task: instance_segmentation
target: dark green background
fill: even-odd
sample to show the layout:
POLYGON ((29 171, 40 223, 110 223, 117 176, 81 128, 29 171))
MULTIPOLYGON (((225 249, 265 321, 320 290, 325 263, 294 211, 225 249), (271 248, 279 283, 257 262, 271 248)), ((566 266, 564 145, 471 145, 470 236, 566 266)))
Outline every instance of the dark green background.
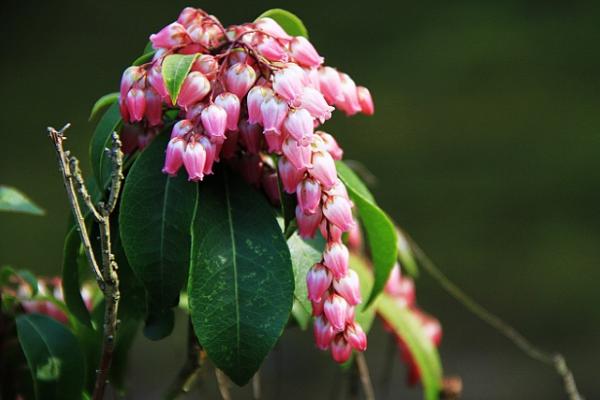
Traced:
MULTIPOLYGON (((378 179, 374 191, 382 206, 417 240, 455 282, 545 348, 564 351, 588 400, 600 396, 598 373, 600 319, 598 285, 600 278, 600 55, 597 44, 600 37, 600 2, 549 1, 441 2, 376 1, 207 1, 195 4, 217 15, 226 24, 251 20, 267 8, 284 7, 298 14, 308 26, 312 40, 329 64, 340 67, 373 92, 377 108, 374 118, 337 116, 325 126, 345 147, 346 157, 362 161, 378 179)), ((175 18, 187 1, 71 1, 18 2, 4 0, 0 30, 1 144, 0 183, 20 187, 49 212, 44 218, 3 214, 0 218, 0 261, 47 274, 59 273, 67 207, 45 126, 73 122, 68 146, 84 159, 93 126, 86 121, 90 107, 98 96, 117 89, 121 71, 142 51, 148 36, 175 18)), ((564 399, 558 379, 549 368, 529 360, 444 294, 425 274, 418 282, 419 303, 442 320, 445 332, 442 351, 446 372, 464 377, 466 399, 564 399)), ((263 370, 266 398, 329 398, 333 385, 348 386, 327 357, 312 349, 310 334, 288 333, 263 370)), ((164 387, 183 356, 183 333, 152 348, 142 339, 137 345, 132 364, 136 398, 156 398, 154 391, 164 387)), ((371 336, 369 357, 377 387, 387 341, 379 329, 371 336)), ((397 363, 393 371, 395 399, 419 395, 404 388, 402 368, 397 363)))

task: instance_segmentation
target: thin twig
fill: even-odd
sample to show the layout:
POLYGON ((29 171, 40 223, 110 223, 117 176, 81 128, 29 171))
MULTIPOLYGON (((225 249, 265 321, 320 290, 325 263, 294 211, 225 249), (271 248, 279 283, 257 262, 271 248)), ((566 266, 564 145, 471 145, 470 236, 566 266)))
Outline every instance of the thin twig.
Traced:
POLYGON ((255 374, 252 379, 252 383, 253 399, 255 400, 259 400, 261 397, 261 389, 260 374, 260 370, 255 373, 255 374))
POLYGON ((355 356, 356 362, 357 367, 363 390, 366 400, 375 400, 374 390, 371 381, 368 366, 363 352, 357 352, 355 356))
POLYGON ((112 162, 111 184, 109 190, 109 199, 107 203, 94 204, 86 188, 85 182, 79 168, 79 161, 68 152, 64 151, 63 143, 66 138, 64 132, 71 125, 67 124, 59 132, 52 128, 47 129, 56 151, 59 166, 76 225, 79 232, 86 256, 105 299, 105 308, 102 349, 92 399, 97 400, 103 400, 113 355, 118 325, 118 309, 120 297, 119 282, 117 271, 118 267, 111 247, 110 224, 110 216, 116 206, 123 178, 123 154, 121 150, 121 143, 116 132, 112 137, 113 141, 111 149, 107 150, 112 162), (84 214, 79 201, 79 195, 98 224, 100 233, 101 257, 101 264, 97 260, 92 248, 85 222, 84 214))
POLYGON ((170 387, 165 398, 171 400, 175 399, 181 395, 190 392, 194 384, 198 378, 204 363, 205 354, 194 332, 191 322, 189 320, 188 327, 187 350, 186 360, 174 381, 170 387))
POLYGON ((218 385, 219 391, 223 400, 231 400, 231 397, 229 389, 229 382, 227 377, 220 369, 216 368, 215 367, 215 372, 218 385))
POLYGON ((564 358, 560 353, 549 353, 540 349, 533 344, 514 328, 497 316, 487 310, 464 292, 447 278, 444 274, 424 252, 412 238, 403 232, 410 242, 411 246, 425 271, 427 272, 454 298, 480 319, 499 332, 508 339, 525 354, 529 357, 542 363, 552 366, 562 379, 564 388, 570 400, 583 400, 582 395, 578 391, 574 377, 572 373, 568 367, 564 358))

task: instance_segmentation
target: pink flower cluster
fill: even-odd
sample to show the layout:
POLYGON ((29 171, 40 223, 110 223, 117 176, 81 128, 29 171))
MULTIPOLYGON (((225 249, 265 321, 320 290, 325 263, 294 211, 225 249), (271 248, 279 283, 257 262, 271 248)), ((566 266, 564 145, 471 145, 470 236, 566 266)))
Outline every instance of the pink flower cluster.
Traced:
MULTIPOLYGON (((438 320, 422 311, 417 307, 416 302, 415 288, 413 280, 407 277, 402 276, 399 266, 395 265, 387 282, 385 288, 385 293, 394 298, 399 307, 407 307, 420 322, 427 338, 436 347, 440 345, 442 338, 442 329, 438 320)), ((408 375, 407 379, 409 384, 413 385, 419 382, 420 378, 420 372, 413 355, 405 342, 400 336, 396 335, 395 337, 400 353, 401 358, 408 365, 408 375)), ((388 325, 387 330, 393 333, 394 331, 388 325)))
POLYGON ((348 75, 323 64, 324 60, 306 38, 291 36, 272 18, 262 18, 254 22, 224 28, 216 18, 199 9, 185 8, 177 20, 150 37, 155 53, 153 60, 147 64, 126 69, 122 79, 120 101, 122 116, 128 123, 139 123, 149 129, 163 124, 165 110, 175 108, 179 113, 178 121, 173 127, 167 149, 163 171, 173 176, 183 167, 191 181, 201 181, 205 175, 213 173, 213 164, 223 159, 252 184, 263 189, 273 203, 279 203, 278 179, 282 182, 284 191, 297 196, 296 218, 299 234, 305 238, 314 236, 318 228, 328 242, 322 261, 312 268, 307 279, 309 296, 313 304, 317 347, 331 350, 333 358, 339 362, 347 361, 353 349, 363 351, 366 347, 366 336, 354 318, 354 308, 361 301, 357 275, 348 268, 348 250, 341 240, 342 233, 353 229, 352 205, 343 184, 337 177, 335 161, 341 159, 343 152, 333 136, 316 128, 332 116, 337 107, 349 116, 361 112, 371 116, 375 110, 369 90, 356 85, 348 75), (175 54, 198 54, 174 102, 166 89, 161 70, 164 57, 175 54))

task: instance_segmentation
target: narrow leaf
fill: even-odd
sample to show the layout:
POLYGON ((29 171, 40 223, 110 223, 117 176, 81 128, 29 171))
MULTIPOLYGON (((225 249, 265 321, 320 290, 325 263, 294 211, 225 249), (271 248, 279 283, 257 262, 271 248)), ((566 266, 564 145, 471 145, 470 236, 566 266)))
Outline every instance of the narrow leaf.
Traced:
POLYGON ((398 254, 397 243, 397 235, 395 227, 386 213, 375 204, 373 197, 366 187, 351 169, 341 162, 337 162, 336 165, 338 171, 338 175, 347 187, 349 194, 356 206, 361 220, 365 229, 373 263, 375 277, 372 290, 367 301, 367 305, 374 301, 383 289, 391 271, 397 259, 398 254))
POLYGON ((304 24, 301 19, 294 14, 288 11, 283 9, 275 8, 266 11, 259 16, 256 20, 267 17, 271 18, 281 25, 284 30, 290 35, 295 36, 302 36, 308 38, 308 32, 304 24))
POLYGON ((398 251, 398 257, 401 265, 408 274, 413 277, 418 277, 418 265, 414 256, 413 251, 409 243, 401 229, 397 229, 397 235, 398 239, 397 243, 398 251))
POLYGON ((154 49, 150 51, 146 52, 135 60, 133 61, 132 65, 135 66, 139 66, 147 63, 153 60, 155 53, 154 49))
POLYGON ((83 356, 76 338, 65 326, 46 316, 36 314, 22 315, 16 318, 18 338, 25 355, 34 383, 35 398, 47 400, 80 400, 82 395, 85 377, 85 365, 83 356))
POLYGON ((38 206, 25 195, 15 188, 7 186, 0 185, 0 211, 24 213, 35 215, 44 215, 45 211, 38 206))
POLYGON ((185 55, 179 54, 173 54, 168 56, 163 60, 162 69, 162 73, 166 88, 169 94, 173 104, 176 104, 181 88, 194 62, 198 56, 198 54, 185 55))
POLYGON ((252 377, 281 334, 290 314, 294 291, 294 280, 289 250, 271 207, 265 198, 256 192, 239 179, 224 170, 200 184, 199 206, 193 229, 192 259, 188 289, 189 304, 195 332, 211 360, 238 385, 243 385, 252 377))
POLYGON ((161 134, 139 156, 132 167, 126 179, 122 195, 119 222, 122 244, 131 267, 146 289, 151 307, 159 311, 177 306, 180 291, 186 279, 190 256, 190 228, 197 203, 197 184, 186 181, 184 172, 175 177, 170 177, 160 171, 164 162, 164 152, 169 139, 168 135, 161 134))
POLYGON ((89 119, 90 120, 94 119, 100 111, 113 104, 119 101, 119 93, 114 91, 114 93, 110 93, 103 96, 98 99, 93 106, 90 114, 89 119))
POLYGON ((91 320, 89 312, 81 296, 81 282, 79 270, 78 260, 80 256, 81 242, 80 235, 74 225, 66 235, 64 243, 62 274, 62 286, 66 305, 71 314, 82 324, 87 327, 92 328, 91 320))
POLYGON ((97 125, 93 136, 90 142, 90 153, 91 165, 97 185, 101 192, 106 188, 110 179, 111 171, 111 162, 105 150, 111 146, 111 136, 113 132, 118 130, 122 122, 118 103, 113 103, 102 116, 97 125))

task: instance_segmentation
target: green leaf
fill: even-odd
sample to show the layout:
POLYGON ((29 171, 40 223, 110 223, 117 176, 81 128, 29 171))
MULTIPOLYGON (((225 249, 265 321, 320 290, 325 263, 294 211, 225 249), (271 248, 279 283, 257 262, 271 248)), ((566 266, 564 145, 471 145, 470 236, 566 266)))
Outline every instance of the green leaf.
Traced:
POLYGON ((174 311, 171 309, 157 311, 151 310, 146 320, 143 332, 145 337, 154 341, 162 340, 170 335, 174 329, 175 319, 174 311))
POLYGON ((249 187, 235 176, 223 169, 200 185, 199 207, 193 229, 192 261, 188 286, 189 305, 196 335, 212 361, 238 385, 243 385, 252 377, 281 334, 290 314, 294 291, 294 280, 289 250, 271 207, 264 197, 249 187))
POLYGON ((164 58, 162 66, 162 73, 166 88, 169 94, 173 104, 176 104, 181 88, 194 62, 198 56, 198 54, 185 55, 179 54, 171 54, 164 58))
MULTIPOLYGON (((372 289, 373 283, 373 275, 368 265, 368 261, 354 254, 351 254, 349 262, 350 268, 356 271, 359 277, 361 293, 362 298, 366 299, 372 289)), ((365 332, 368 333, 371 327, 375 317, 375 312, 378 302, 378 300, 369 305, 365 301, 356 307, 356 318, 359 323, 365 332)))
POLYGON ((32 296, 38 295, 38 282, 37 278, 34 274, 29 271, 24 269, 16 270, 9 266, 3 266, 0 269, 0 287, 10 284, 10 277, 15 276, 19 279, 25 282, 30 288, 32 296))
POLYGON ((93 106, 90 114, 89 119, 90 120, 94 119, 98 113, 98 112, 115 103, 119 100, 119 92, 114 92, 105 95, 101 97, 97 100, 93 106))
POLYGON ((92 328, 91 320, 89 312, 81 296, 81 283, 78 260, 81 253, 81 241, 79 233, 74 225, 66 235, 64 242, 62 276, 62 285, 65 303, 70 312, 80 323, 89 328, 92 328))
POLYGON ((155 52, 154 50, 149 50, 151 51, 146 52, 135 60, 133 61, 132 65, 135 66, 139 66, 145 64, 149 62, 154 58, 155 52))
POLYGON ((0 185, 0 211, 14 212, 25 213, 35 215, 44 215, 45 211, 38 206, 25 195, 15 188, 7 186, 0 185))
POLYGON ((308 299, 307 294, 306 276, 308 271, 313 265, 321 260, 323 251, 325 246, 325 242, 322 236, 318 235, 315 239, 309 240, 302 239, 296 232, 287 241, 290 252, 294 274, 295 287, 294 294, 295 301, 292 313, 303 330, 306 329, 312 313, 311 303, 308 299))
POLYGON ((381 316, 391 327, 397 335, 401 337, 406 344, 410 352, 413 356, 421 374, 421 380, 424 391, 424 398, 427 400, 438 400, 443 375, 439 355, 435 346, 428 338, 421 324, 408 307, 399 306, 388 294, 383 294, 378 300, 377 307, 377 311, 381 316))
POLYGON ((106 153, 106 149, 111 146, 111 137, 112 133, 118 130, 122 122, 118 103, 113 103, 102 116, 97 125, 93 136, 90 142, 90 153, 91 165, 97 185, 101 192, 107 187, 110 180, 111 172, 111 162, 109 157, 106 153))
POLYGON ((398 256, 400 264, 409 275, 413 277, 418 277, 418 266, 410 244, 404 234, 402 230, 397 229, 397 233, 398 241, 397 239, 398 256))
POLYGON ((154 49, 151 41, 148 41, 145 46, 143 52, 143 54, 146 54, 150 52, 154 51, 154 49))
POLYGON ((158 312, 177 306, 180 291, 186 279, 189 266, 191 241, 190 230, 198 199, 197 184, 187 181, 182 171, 177 177, 170 177, 160 171, 164 163, 165 151, 169 136, 162 133, 137 158, 126 179, 121 200, 119 223, 122 244, 131 267, 146 289, 151 307, 158 312))
POLYGON ((35 314, 21 315, 16 318, 18 337, 26 358, 34 383, 36 398, 47 400, 57 399, 64 400, 80 400, 82 395, 85 377, 85 365, 83 356, 76 338, 65 326, 46 316, 35 314))
POLYGON ((296 36, 302 36, 308 38, 308 32, 304 24, 299 17, 292 13, 288 11, 283 9, 275 8, 266 11, 259 16, 256 20, 266 17, 271 18, 277 22, 289 35, 296 36))
POLYGON ((366 304, 367 305, 371 304, 383 289, 391 271, 398 257, 397 240, 397 234, 395 226, 385 212, 376 205, 373 197, 366 187, 351 169, 347 167, 344 163, 337 161, 336 165, 339 177, 347 187, 350 196, 357 208, 361 220, 365 229, 374 267, 375 278, 372 290, 366 304))

